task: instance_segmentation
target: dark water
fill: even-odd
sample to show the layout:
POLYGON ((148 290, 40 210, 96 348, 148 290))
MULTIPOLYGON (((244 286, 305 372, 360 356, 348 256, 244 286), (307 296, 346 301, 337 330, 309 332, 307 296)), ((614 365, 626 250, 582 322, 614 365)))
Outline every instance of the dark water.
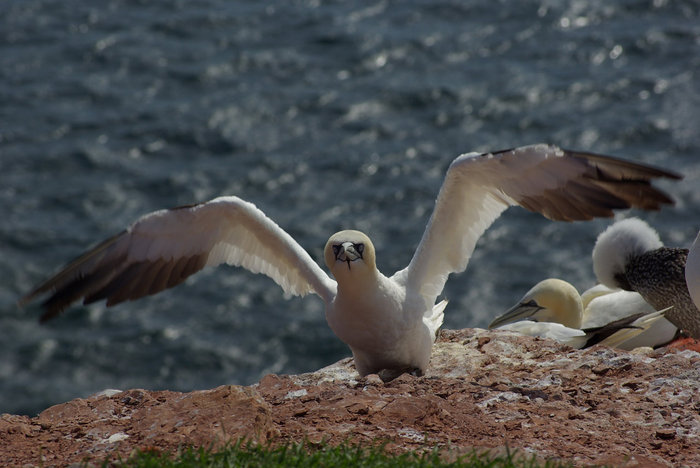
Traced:
MULTIPOLYGON (((406 265, 422 233, 447 164, 461 152, 499 149, 542 141, 647 162, 684 173, 683 182, 660 184, 676 199, 676 206, 657 213, 637 213, 659 230, 666 244, 688 246, 700 226, 700 5, 694 1, 463 2, 459 1, 272 2, 215 0, 194 2, 5 0, 0 3, 0 373, 0 412, 35 414, 47 406, 107 388, 196 389, 255 382, 267 372, 294 373, 313 370, 350 354, 328 329, 318 297, 288 299, 271 280, 229 267, 203 272, 175 290, 107 310, 101 305, 73 308, 54 321, 40 327, 37 305, 18 310, 16 299, 90 245, 114 233, 146 212, 232 193, 254 202, 291 234, 318 259, 328 235, 344 227, 368 231, 379 251, 379 268, 388 274, 406 265)), ((446 327, 484 326, 538 280, 552 275, 567 279, 581 289, 593 284, 590 252, 597 233, 610 222, 552 223, 518 208, 504 214, 480 241, 466 273, 450 278, 446 327)))

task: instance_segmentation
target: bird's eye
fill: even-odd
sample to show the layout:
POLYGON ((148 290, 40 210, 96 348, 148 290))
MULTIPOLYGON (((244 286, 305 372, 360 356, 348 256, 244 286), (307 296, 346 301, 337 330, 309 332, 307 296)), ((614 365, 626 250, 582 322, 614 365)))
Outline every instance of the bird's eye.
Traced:
POLYGON ((341 249, 341 246, 339 245, 333 245, 332 248, 333 248, 334 256, 338 256, 341 249))
POLYGON ((355 246, 355 250, 361 255, 363 254, 364 248, 365 247, 363 243, 359 243, 354 245, 355 246))

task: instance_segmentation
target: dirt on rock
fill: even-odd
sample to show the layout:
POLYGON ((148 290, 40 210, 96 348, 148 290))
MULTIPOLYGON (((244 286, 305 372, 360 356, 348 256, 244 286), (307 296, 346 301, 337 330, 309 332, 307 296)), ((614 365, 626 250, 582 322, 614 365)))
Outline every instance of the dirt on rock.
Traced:
POLYGON ((700 354, 690 350, 667 349, 627 352, 598 346, 585 350, 575 350, 555 342, 496 331, 469 329, 455 331, 443 330, 434 351, 425 377, 402 376, 386 384, 374 374, 360 379, 349 358, 313 373, 297 375, 269 375, 250 387, 228 386, 187 393, 143 390, 112 391, 50 407, 35 418, 5 414, 0 417, 0 466, 61 466, 86 460, 101 461, 107 456, 126 458, 136 448, 175 452, 183 446, 218 446, 243 438, 261 442, 283 443, 293 441, 370 444, 384 443, 391 452, 442 446, 446 453, 461 453, 477 448, 502 450, 506 446, 547 459, 562 459, 578 465, 605 464, 630 467, 700 466, 700 354))

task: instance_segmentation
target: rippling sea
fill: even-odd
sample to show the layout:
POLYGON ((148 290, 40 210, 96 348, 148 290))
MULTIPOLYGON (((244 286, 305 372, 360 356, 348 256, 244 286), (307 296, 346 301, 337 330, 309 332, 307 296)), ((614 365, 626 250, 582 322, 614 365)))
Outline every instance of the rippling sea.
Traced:
MULTIPOLYGON (((231 267, 206 270, 171 291, 108 309, 103 305, 77 306, 45 325, 38 325, 39 306, 17 307, 16 299, 92 244, 114 234, 144 213, 232 193, 255 203, 299 241, 318 261, 328 235, 344 227, 365 230, 375 241, 380 269, 388 274, 406 266, 421 235, 447 166, 459 153, 500 149, 538 142, 620 156, 682 172, 684 181, 660 183, 677 204, 658 213, 623 212, 620 216, 640 215, 658 230, 666 244, 688 246, 700 227, 700 5, 695 1, 646 0, 502 1, 229 1, 103 1, 5 0, 0 6, 0 411, 33 415, 48 406, 108 388, 189 390, 256 382, 263 374, 309 372, 350 354, 325 323, 321 300, 314 296, 288 299, 270 279, 231 267)), ((535 282, 551 275, 567 279, 581 289, 594 284, 590 254, 596 236, 610 221, 554 223, 518 208, 511 208, 482 237, 466 272, 450 278, 444 294, 450 299, 445 327, 482 327, 516 300, 535 282)))

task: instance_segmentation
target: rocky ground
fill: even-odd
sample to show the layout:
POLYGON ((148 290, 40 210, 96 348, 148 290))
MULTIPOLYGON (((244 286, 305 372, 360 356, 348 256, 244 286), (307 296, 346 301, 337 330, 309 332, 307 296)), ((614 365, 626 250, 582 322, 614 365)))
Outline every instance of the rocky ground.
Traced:
POLYGON ((700 355, 696 351, 668 349, 632 353, 599 347, 578 351, 550 341, 514 335, 507 332, 468 329, 456 331, 442 331, 426 375, 419 378, 405 375, 385 385, 376 375, 359 378, 349 358, 313 373, 298 375, 268 375, 253 387, 223 386, 210 390, 186 393, 141 390, 113 391, 51 407, 34 418, 5 414, 0 417, 0 466, 60 466, 87 459, 100 460, 109 455, 126 457, 135 447, 174 451, 185 445, 216 445, 243 437, 260 441, 352 442, 365 444, 388 442, 387 448, 396 451, 439 445, 458 453, 477 447, 502 449, 505 445, 546 458, 565 459, 579 465, 607 463, 626 467, 700 466, 700 355))

